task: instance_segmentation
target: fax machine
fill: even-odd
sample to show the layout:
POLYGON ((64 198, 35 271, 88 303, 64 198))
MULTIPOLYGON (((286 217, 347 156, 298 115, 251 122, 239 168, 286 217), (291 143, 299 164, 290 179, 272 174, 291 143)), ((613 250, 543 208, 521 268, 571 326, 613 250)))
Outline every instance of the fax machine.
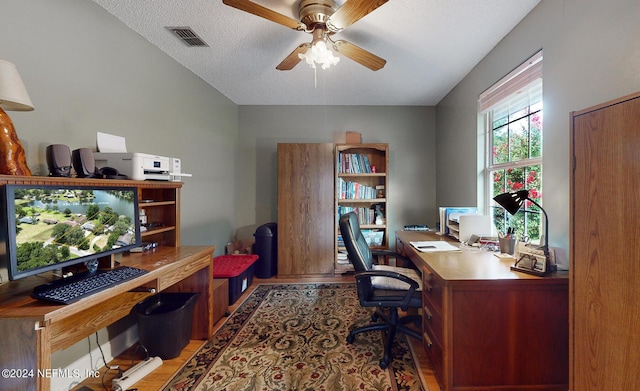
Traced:
POLYGON ((113 167, 120 173, 129 177, 129 179, 138 180, 158 180, 169 181, 171 178, 171 158, 142 153, 125 152, 119 153, 95 152, 94 156, 96 167, 113 167))

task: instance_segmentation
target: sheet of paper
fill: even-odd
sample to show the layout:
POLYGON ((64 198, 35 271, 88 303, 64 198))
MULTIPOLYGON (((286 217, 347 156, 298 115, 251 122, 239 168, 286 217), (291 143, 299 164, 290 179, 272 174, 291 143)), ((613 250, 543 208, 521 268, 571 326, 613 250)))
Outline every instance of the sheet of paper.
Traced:
POLYGON ((455 246, 448 242, 444 241, 413 241, 409 243, 415 248, 421 252, 430 252, 453 251, 461 251, 459 247, 455 246))
POLYGON ((103 152, 118 153, 127 152, 126 143, 125 138, 120 136, 108 134, 107 133, 97 132, 97 148, 99 152, 103 152))

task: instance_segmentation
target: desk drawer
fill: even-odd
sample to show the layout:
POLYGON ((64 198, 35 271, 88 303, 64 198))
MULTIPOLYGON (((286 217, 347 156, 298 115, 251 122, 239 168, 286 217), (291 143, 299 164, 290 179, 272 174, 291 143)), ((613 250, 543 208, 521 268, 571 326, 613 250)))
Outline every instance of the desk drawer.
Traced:
MULTIPOLYGON (((199 271, 211 265, 211 257, 210 254, 204 257, 195 259, 185 265, 176 266, 172 265, 171 269, 166 270, 162 276, 158 280, 158 291, 162 291, 173 285, 190 277, 199 271)), ((209 273, 212 274, 212 267, 209 273)), ((208 278, 213 279, 212 275, 208 278)))
POLYGON ((405 245, 403 241, 396 237, 396 252, 406 257, 408 257, 408 256, 405 250, 405 245))
POLYGON ((423 293, 423 297, 429 300, 434 306, 437 311, 442 312, 443 283, 443 281, 434 273, 428 267, 424 267, 422 271, 423 293))
POLYGON ((437 378, 442 386, 443 372, 443 350, 441 345, 439 341, 433 335, 431 330, 427 327, 423 327, 423 346, 429 358, 432 365, 437 378))
POLYGON ((423 327, 429 327, 433 334, 439 341, 443 341, 443 320, 442 313, 434 307, 430 300, 423 295, 423 327))

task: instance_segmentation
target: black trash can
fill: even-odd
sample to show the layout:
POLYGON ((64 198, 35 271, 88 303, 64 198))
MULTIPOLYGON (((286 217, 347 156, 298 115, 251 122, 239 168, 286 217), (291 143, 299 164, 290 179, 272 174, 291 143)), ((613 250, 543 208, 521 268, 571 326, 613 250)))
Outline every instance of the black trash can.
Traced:
POLYGON ((189 342, 191 334, 193 307, 200 293, 162 292, 149 297, 135 305, 131 312, 136 314, 138 322, 138 335, 140 344, 146 348, 150 357, 158 356, 163 359, 169 359, 177 357, 189 342))
POLYGON ((269 278, 273 276, 277 273, 277 224, 272 222, 261 225, 256 230, 254 234, 255 239, 254 250, 253 252, 260 258, 256 261, 254 273, 257 278, 269 278))

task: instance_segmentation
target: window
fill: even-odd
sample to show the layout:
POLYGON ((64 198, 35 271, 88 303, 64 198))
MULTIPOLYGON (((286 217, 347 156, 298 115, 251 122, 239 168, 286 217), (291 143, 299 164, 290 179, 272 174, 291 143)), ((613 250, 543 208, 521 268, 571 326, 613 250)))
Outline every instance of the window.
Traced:
POLYGON ((542 225, 544 219, 540 209, 529 201, 525 202, 524 207, 513 216, 493 201, 493 196, 506 192, 511 192, 524 189, 529 190, 529 197, 542 205, 542 163, 543 113, 542 90, 542 52, 540 51, 480 96, 480 112, 484 120, 485 145, 487 146, 485 164, 485 191, 487 203, 486 208, 491 213, 493 223, 499 232, 506 232, 507 228, 513 228, 518 238, 524 237, 535 242, 541 241, 542 225))

